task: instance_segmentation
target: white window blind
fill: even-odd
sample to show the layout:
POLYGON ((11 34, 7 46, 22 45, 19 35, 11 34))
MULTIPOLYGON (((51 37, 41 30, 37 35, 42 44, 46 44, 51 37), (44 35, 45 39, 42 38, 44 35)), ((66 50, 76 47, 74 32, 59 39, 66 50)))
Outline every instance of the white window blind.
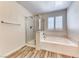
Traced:
POLYGON ((49 30, 54 29, 54 17, 49 17, 48 20, 48 28, 49 30))
POLYGON ((63 30, 63 16, 56 16, 52 17, 48 17, 48 30, 55 30, 60 31, 58 30, 63 30))
POLYGON ((58 30, 62 30, 63 28, 63 17, 61 16, 56 16, 55 23, 55 29, 58 30))

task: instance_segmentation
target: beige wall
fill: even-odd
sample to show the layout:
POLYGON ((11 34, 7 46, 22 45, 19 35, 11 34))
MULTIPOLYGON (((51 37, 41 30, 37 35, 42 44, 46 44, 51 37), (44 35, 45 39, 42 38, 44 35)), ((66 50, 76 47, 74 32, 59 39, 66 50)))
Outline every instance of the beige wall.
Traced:
POLYGON ((15 2, 10 2, 6 1, 8 2, 0 2, 0 21, 3 20, 7 22, 19 23, 22 25, 18 25, 4 24, 0 23, 0 56, 3 56, 9 52, 17 48, 25 43, 25 25, 24 27, 25 22, 24 24, 25 16, 27 17, 32 15, 31 14, 31 13, 24 8, 20 5, 15 2))
POLYGON ((78 2, 73 2, 69 8, 68 8, 67 13, 67 17, 68 19, 67 18, 68 24, 68 29, 69 39, 70 37, 72 41, 77 43, 79 40, 79 2, 77 1, 78 2))

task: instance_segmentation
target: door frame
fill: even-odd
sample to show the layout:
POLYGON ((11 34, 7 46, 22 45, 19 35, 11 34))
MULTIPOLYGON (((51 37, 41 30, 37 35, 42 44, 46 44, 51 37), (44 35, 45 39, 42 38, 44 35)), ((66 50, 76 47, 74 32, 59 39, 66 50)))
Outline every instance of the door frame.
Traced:
POLYGON ((26 16, 24 20, 25 22, 25 43, 27 43, 27 28, 26 30, 27 26, 26 24, 27 20, 27 18, 26 16))

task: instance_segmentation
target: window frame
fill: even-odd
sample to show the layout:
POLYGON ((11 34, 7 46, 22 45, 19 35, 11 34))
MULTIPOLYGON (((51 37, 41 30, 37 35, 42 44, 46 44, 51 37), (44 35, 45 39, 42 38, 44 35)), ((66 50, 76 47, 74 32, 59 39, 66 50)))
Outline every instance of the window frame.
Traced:
POLYGON ((62 18, 62 30, 56 29, 56 25, 57 21, 56 23, 56 17, 60 17, 59 16, 55 16, 55 31, 63 31, 64 29, 64 24, 63 15, 62 18))
MULTIPOLYGON (((54 29, 48 29, 48 25, 47 27, 48 31, 60 32, 64 31, 64 19, 63 18, 65 18, 61 15, 56 16, 50 16, 47 18, 52 17, 54 17, 54 29), (58 17, 58 16, 62 16, 62 27, 63 27, 62 30, 56 29, 56 17, 58 17)), ((48 18, 47 20, 47 26, 48 24, 48 18)))
MULTIPOLYGON (((55 26, 53 27, 53 29, 50 29, 48 28, 48 21, 49 19, 47 20, 47 28, 49 31, 52 31, 53 30, 54 32, 55 26)), ((55 21, 55 19, 53 15, 54 21, 55 21)), ((50 18, 48 17, 48 18, 50 18)))

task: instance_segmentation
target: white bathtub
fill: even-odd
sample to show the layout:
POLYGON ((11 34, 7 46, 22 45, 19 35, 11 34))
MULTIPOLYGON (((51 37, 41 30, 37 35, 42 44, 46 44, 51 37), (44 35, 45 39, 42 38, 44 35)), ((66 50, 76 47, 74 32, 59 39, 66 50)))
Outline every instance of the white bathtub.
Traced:
POLYGON ((46 37, 45 41, 44 39, 42 39, 40 41, 40 45, 41 49, 48 50, 54 52, 63 54, 76 57, 79 57, 79 50, 78 45, 74 43, 68 39, 63 37, 59 37, 51 36, 53 37, 50 36, 46 37))
POLYGON ((42 49, 50 51, 57 53, 66 55, 70 56, 79 57, 79 49, 78 45, 72 42, 71 40, 64 37, 51 36, 47 36, 43 34, 45 32, 42 31, 38 31, 40 32, 36 32, 40 35, 37 35, 37 39, 36 40, 37 44, 36 48, 42 49))
POLYGON ((77 47, 78 45, 74 43, 70 40, 64 37, 58 37, 52 36, 48 36, 44 39, 39 40, 42 42, 52 43, 53 44, 57 44, 64 45, 77 47))

